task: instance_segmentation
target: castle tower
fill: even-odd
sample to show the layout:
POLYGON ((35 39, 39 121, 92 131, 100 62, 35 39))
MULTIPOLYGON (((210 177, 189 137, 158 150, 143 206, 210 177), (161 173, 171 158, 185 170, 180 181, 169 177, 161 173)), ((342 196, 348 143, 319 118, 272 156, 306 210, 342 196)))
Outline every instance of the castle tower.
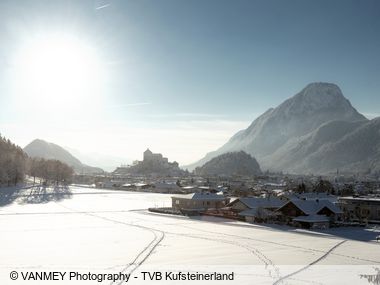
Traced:
POLYGON ((149 149, 148 147, 147 149, 143 154, 143 161, 147 161, 150 160, 153 154, 149 149))

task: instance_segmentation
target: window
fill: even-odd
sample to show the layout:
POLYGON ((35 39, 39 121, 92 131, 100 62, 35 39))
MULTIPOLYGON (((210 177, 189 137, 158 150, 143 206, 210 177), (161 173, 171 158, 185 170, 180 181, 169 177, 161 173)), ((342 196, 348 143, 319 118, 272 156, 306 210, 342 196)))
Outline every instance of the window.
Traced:
POLYGON ((175 202, 176 205, 179 205, 180 203, 179 199, 178 201, 177 199, 175 202))

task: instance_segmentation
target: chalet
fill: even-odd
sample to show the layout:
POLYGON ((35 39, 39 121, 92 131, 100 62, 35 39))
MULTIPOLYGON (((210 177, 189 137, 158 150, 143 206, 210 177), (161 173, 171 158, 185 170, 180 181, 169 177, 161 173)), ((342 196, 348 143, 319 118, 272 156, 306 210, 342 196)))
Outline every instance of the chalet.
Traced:
POLYGON ((298 195, 299 199, 306 200, 319 200, 319 201, 323 200, 327 200, 335 204, 338 200, 337 201, 337 196, 329 194, 330 193, 320 192, 322 193, 314 192, 309 192, 305 193, 302 193, 298 195))
POLYGON ((281 219, 284 222, 293 222, 293 224, 308 228, 319 227, 328 227, 329 223, 340 219, 342 214, 342 210, 334 204, 327 200, 308 200, 294 199, 289 201, 284 205, 276 210, 282 214, 281 219))
POLYGON ((246 210, 258 208, 263 208, 271 210, 275 210, 285 204, 283 201, 275 197, 268 197, 264 198, 258 197, 244 197, 236 199, 227 205, 232 211, 240 212, 246 210))
POLYGON ((246 222, 251 222, 249 223, 258 222, 268 222, 272 221, 277 220, 280 213, 274 211, 259 207, 260 208, 255 208, 242 211, 237 215, 243 217, 246 222))
POLYGON ((217 209, 221 208, 225 206, 228 200, 224 196, 211 193, 194 193, 183 195, 172 196, 172 208, 175 210, 198 212, 203 211, 209 209, 217 209))
POLYGON ((258 222, 267 221, 275 218, 279 214, 274 211, 284 205, 283 201, 275 197, 259 198, 261 197, 242 197, 244 198, 239 198, 233 201, 227 205, 228 209, 233 213, 244 218, 247 222, 258 222))
POLYGON ((295 218, 293 218, 293 223, 297 226, 315 229, 325 229, 329 227, 330 221, 329 217, 328 217, 324 215, 310 215, 308 216, 299 216, 295 218))
POLYGON ((327 200, 335 204, 338 200, 337 201, 337 196, 326 193, 307 192, 305 193, 284 193, 281 195, 279 195, 282 200, 285 201, 290 201, 295 199, 308 200, 327 200))

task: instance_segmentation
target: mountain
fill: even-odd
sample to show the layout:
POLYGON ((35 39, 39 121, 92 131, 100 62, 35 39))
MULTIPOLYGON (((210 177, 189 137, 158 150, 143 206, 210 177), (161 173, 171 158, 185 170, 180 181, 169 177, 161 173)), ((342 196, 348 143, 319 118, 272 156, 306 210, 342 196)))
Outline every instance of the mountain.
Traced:
MULTIPOLYGON (((247 129, 239 131, 229 141, 216 151, 207 154, 204 158, 187 168, 193 169, 197 166, 201 165, 218 155, 229 152, 242 150, 256 157, 262 168, 274 171, 282 171, 290 173, 324 173, 334 170, 337 166, 342 167, 347 171, 355 171, 354 165, 367 165, 362 159, 346 150, 355 148, 348 143, 358 143, 358 138, 354 139, 350 135, 355 136, 355 132, 362 128, 360 135, 373 139, 373 134, 364 132, 371 132, 375 128, 367 125, 373 123, 359 113, 343 95, 339 87, 335 84, 318 82, 307 85, 304 89, 275 108, 271 108, 255 120, 247 129), (350 157, 343 160, 350 162, 350 166, 345 166, 334 160, 340 158, 334 154, 333 149, 337 153, 345 153, 350 157), (338 150, 338 145, 345 148, 338 150)), ((365 144, 357 147, 367 148, 364 152, 372 150, 371 155, 376 157, 377 152, 365 144)))
POLYGON ((338 169, 343 172, 379 173, 380 169, 380 118, 376 118, 361 125, 351 132, 347 133, 335 142, 329 143, 324 145, 315 152, 309 155, 304 163, 313 167, 310 169, 317 173, 320 172, 326 172, 324 169, 332 171, 338 169))
POLYGON ((31 157, 37 157, 47 159, 56 159, 61 161, 67 164, 73 168, 75 172, 80 173, 90 174, 97 173, 101 173, 104 171, 101 169, 96 167, 92 167, 84 164, 66 150, 60 146, 53 143, 50 143, 40 139, 36 139, 26 146, 24 147, 24 151, 31 157))
POLYGON ((223 175, 227 176, 238 175, 248 176, 261 174, 260 167, 255 158, 248 154, 242 151, 238 152, 232 152, 223 154, 216 157, 212 159, 206 163, 201 167, 197 167, 195 170, 196 174, 201 175, 223 175))

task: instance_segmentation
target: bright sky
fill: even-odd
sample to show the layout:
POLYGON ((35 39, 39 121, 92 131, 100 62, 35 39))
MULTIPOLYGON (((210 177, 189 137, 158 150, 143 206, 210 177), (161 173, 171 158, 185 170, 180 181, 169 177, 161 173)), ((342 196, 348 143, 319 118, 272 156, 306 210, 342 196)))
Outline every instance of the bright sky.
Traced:
POLYGON ((25 1, 0 1, 0 133, 23 147, 34 139, 39 138, 88 153, 98 153, 120 158, 120 162, 140 158, 147 147, 183 164, 191 163, 225 143, 234 133, 243 128, 268 108, 276 106, 311 82, 324 81, 338 84, 345 95, 359 111, 372 117, 377 116, 380 109, 380 1, 324 0, 320 1, 290 0, 234 1, 214 0, 153 0, 25 1))

